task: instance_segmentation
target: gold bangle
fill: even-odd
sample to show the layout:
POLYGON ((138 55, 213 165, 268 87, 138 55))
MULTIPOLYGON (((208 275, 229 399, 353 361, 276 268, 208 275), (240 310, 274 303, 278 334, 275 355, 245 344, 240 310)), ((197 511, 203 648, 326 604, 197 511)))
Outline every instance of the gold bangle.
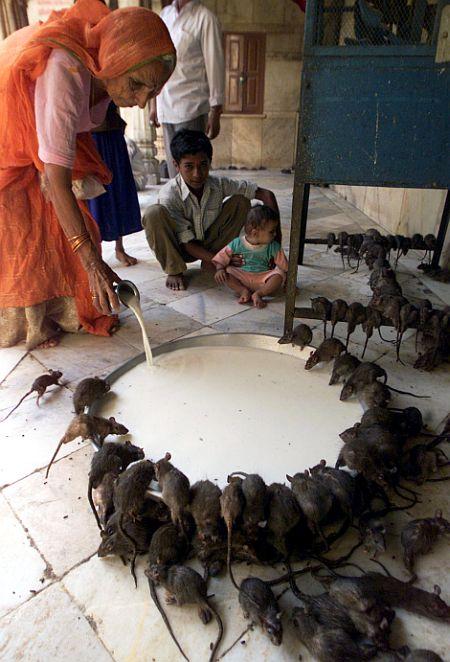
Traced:
POLYGON ((67 240, 72 244, 76 242, 80 239, 83 238, 89 234, 87 231, 84 231, 84 232, 78 235, 75 235, 71 237, 68 237, 67 240))
POLYGON ((72 250, 74 253, 78 251, 81 247, 83 245, 88 241, 90 241, 90 236, 88 235, 81 238, 76 242, 73 243, 71 247, 72 247, 72 250))

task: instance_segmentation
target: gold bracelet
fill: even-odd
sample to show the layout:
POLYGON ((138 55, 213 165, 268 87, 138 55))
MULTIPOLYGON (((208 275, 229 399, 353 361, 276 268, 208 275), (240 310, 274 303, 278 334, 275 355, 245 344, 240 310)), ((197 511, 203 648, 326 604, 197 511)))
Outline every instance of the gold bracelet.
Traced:
POLYGON ((87 233, 87 236, 80 238, 76 243, 74 242, 71 247, 72 247, 72 250, 74 253, 78 251, 81 247, 83 245, 88 241, 90 241, 90 237, 87 233))
POLYGON ((87 231, 84 231, 84 232, 78 235, 75 235, 71 237, 68 237, 67 239, 71 245, 72 245, 82 238, 83 238, 90 235, 89 234, 87 231))

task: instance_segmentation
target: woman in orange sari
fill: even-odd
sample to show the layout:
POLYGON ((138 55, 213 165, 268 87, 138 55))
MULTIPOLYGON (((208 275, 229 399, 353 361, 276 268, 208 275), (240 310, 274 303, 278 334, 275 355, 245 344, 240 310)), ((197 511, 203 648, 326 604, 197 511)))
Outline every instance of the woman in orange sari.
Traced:
POLYGON ((145 106, 148 100, 158 94, 175 67, 175 50, 166 27, 156 14, 144 8, 130 7, 110 12, 100 0, 80 0, 65 12, 55 13, 42 25, 24 28, 5 40, 0 47, 0 345, 10 346, 24 340, 28 348, 55 344, 54 336, 61 331, 77 331, 80 327, 97 335, 109 335, 117 323, 118 302, 113 285, 120 279, 101 258, 98 228, 81 199, 98 195, 99 184, 110 182, 110 173, 100 159, 89 131, 101 122, 111 99, 118 107, 145 106))

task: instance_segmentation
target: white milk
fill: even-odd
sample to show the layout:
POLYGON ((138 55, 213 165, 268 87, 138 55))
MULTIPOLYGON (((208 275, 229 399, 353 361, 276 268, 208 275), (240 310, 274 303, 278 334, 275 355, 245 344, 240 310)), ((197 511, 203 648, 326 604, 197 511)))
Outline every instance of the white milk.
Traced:
POLYGON ((121 297, 122 303, 132 310, 138 321, 141 329, 144 351, 145 351, 147 366, 149 367, 153 366, 153 357, 151 348, 145 326, 142 311, 138 297, 130 290, 124 288, 121 291, 121 297))
POLYGON ((143 363, 129 371, 112 384, 112 392, 116 395, 98 411, 103 416, 114 416, 129 428, 133 443, 143 447, 148 457, 156 461, 170 450, 175 465, 188 475, 191 483, 206 477, 224 486, 228 473, 237 470, 260 473, 267 483, 274 481, 285 482, 285 476, 309 468, 324 458, 333 466, 342 444, 338 434, 361 418, 361 408, 356 401, 339 402, 340 385, 328 386, 331 364, 305 372, 304 365, 311 349, 297 350, 295 357, 281 352, 245 347, 206 347, 181 349, 158 356, 154 363, 165 369, 148 371, 143 363))

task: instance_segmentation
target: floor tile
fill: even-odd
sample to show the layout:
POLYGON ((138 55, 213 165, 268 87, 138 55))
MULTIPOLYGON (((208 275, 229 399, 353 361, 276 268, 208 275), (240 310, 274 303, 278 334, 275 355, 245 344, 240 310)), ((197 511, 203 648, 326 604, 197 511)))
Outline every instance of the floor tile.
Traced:
MULTIPOLYGON (((46 466, 49 461, 73 414, 72 394, 67 388, 53 390, 42 402, 41 407, 36 407, 34 399, 28 399, 24 401, 19 409, 7 420, 0 424, 1 439, 3 446, 2 461, 0 465, 0 486, 13 483, 36 470, 46 466)), ((65 445, 61 449, 60 454, 61 458, 79 447, 80 442, 76 440, 65 445)))
MULTIPOLYGON (((24 357, 26 353, 24 345, 19 345, 15 347, 5 348, 0 348, 0 385, 6 377, 24 357)), ((2 401, 0 395, 0 403, 2 401)))
POLYGON ((167 306, 179 312, 190 316, 203 324, 209 325, 236 313, 240 311, 241 306, 238 304, 234 294, 224 288, 215 288, 204 292, 196 293, 175 302, 172 302, 167 306))
POLYGON ((28 662, 43 662, 49 660, 56 662, 105 662, 113 660, 99 640, 82 613, 60 586, 54 585, 33 598, 0 621, 0 659, 10 662, 24 660, 28 662))
POLYGON ((93 452, 91 447, 86 447, 58 461, 52 466, 48 479, 44 477, 44 471, 37 472, 2 491, 9 503, 28 531, 41 553, 58 577, 95 552, 99 543, 99 532, 87 499, 88 474, 90 467, 90 460, 93 452))
MULTIPOLYGON (((2 570, 2 580, 0 584, 0 617, 30 598, 34 592, 40 591, 51 578, 45 562, 28 537, 22 525, 14 514, 5 498, 0 493, 0 538, 2 542, 0 553, 0 566, 2 570)), ((0 632, 2 628, 0 620, 0 632)))
MULTIPOLYGON (((71 382, 79 380, 89 376, 104 376, 110 372, 114 366, 120 365, 136 353, 127 343, 122 341, 117 333, 110 337, 102 337, 79 333, 80 334, 64 334, 58 347, 47 350, 35 349, 32 353, 40 362, 47 366, 62 370, 66 380, 71 382)), ((122 327, 119 331, 125 330, 129 321, 124 317, 122 327)))

